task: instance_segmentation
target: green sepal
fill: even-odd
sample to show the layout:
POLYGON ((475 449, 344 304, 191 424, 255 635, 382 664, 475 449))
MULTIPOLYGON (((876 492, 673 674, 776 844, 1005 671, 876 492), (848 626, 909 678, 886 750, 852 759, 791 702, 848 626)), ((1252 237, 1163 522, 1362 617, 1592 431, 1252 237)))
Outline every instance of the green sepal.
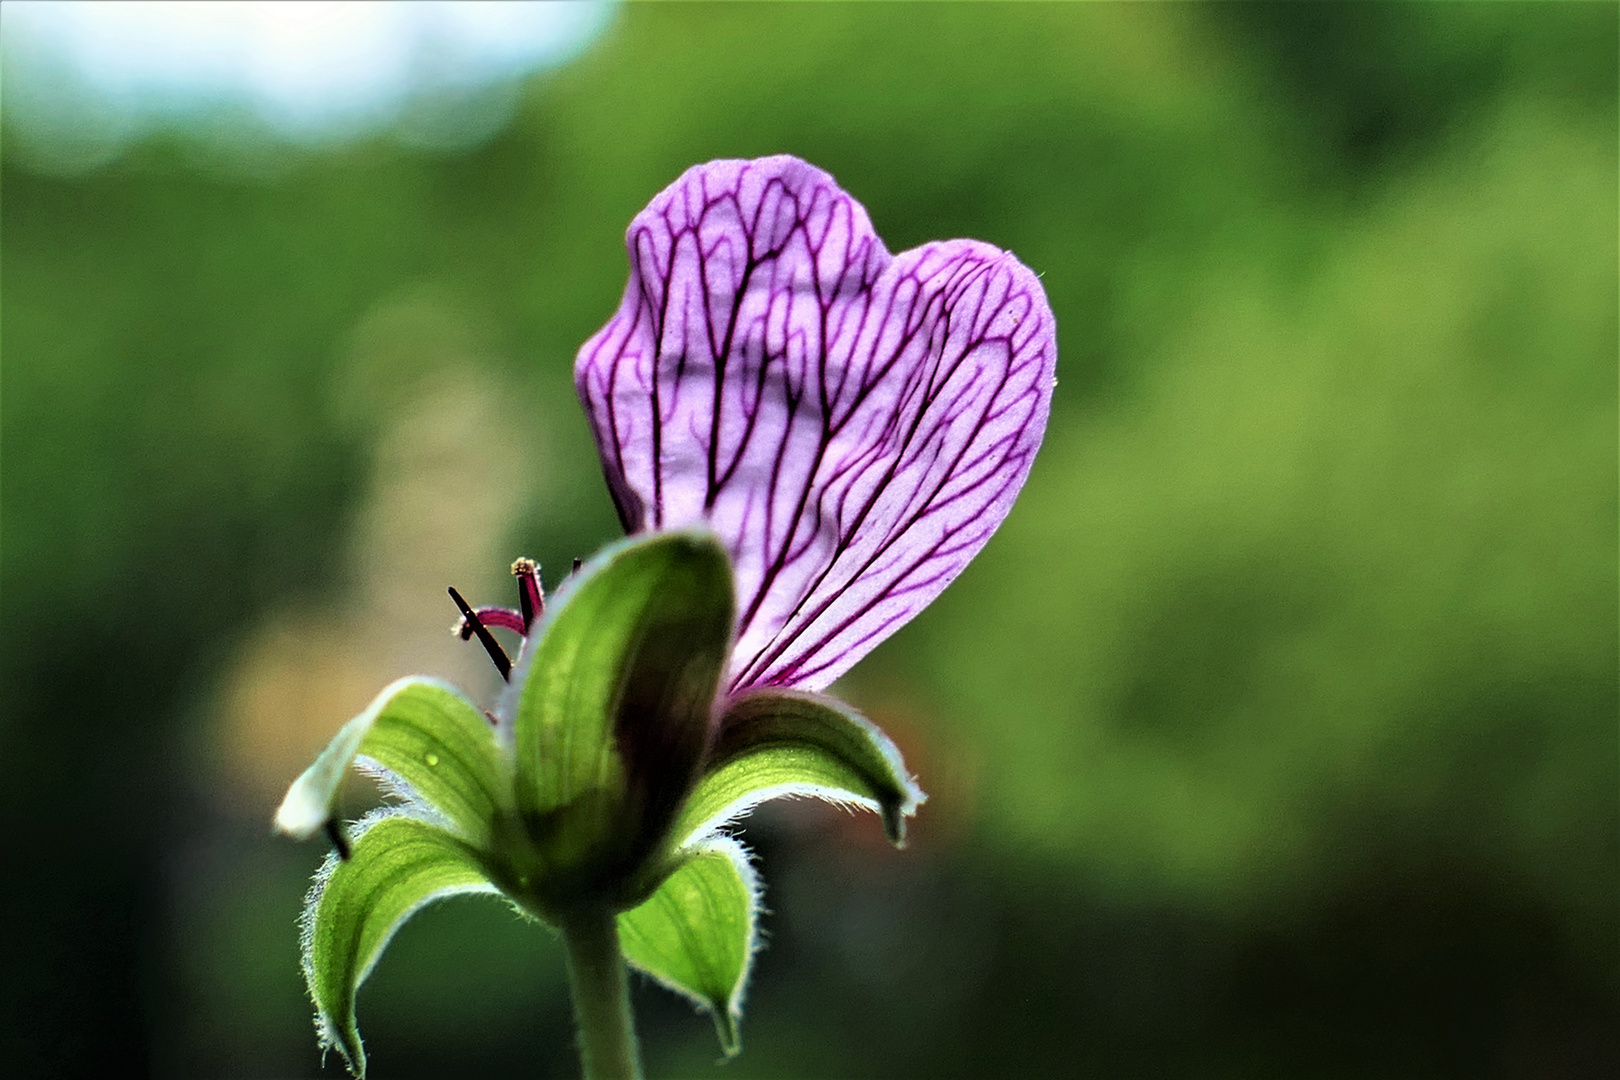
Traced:
POLYGON ((566 906, 587 895, 594 902, 631 881, 663 837, 695 775, 708 742, 717 690, 730 651, 735 604, 729 557, 711 533, 695 530, 629 538, 597 555, 555 594, 511 678, 517 807, 536 850, 542 905, 566 906))
POLYGON ((301 922, 303 967, 310 995, 315 1005, 317 1030, 323 1047, 337 1048, 357 1077, 365 1077, 366 1061, 355 1018, 355 995, 397 928, 424 904, 454 894, 496 892, 485 876, 477 850, 439 826, 392 808, 376 812, 355 827, 352 852, 346 861, 331 853, 310 888, 301 922))
POLYGON ((893 742, 863 715, 834 698, 806 692, 771 689, 748 692, 730 700, 722 719, 718 737, 698 784, 688 800, 671 835, 679 842, 704 837, 768 799, 785 796, 811 796, 838 803, 859 805, 880 812, 888 838, 897 846, 903 846, 905 820, 927 798, 907 771, 893 742))
POLYGON ((358 757, 375 762, 397 794, 426 804, 475 845, 488 845, 493 820, 506 790, 501 757, 490 723, 481 712, 456 689, 438 680, 411 676, 388 685, 365 710, 344 725, 310 767, 291 786, 275 816, 276 829, 300 839, 308 838, 332 819, 343 773, 358 757))
POLYGON ((715 837, 680 852, 681 864, 645 902, 617 917, 621 946, 627 961, 663 985, 691 999, 712 1014, 724 1053, 729 1057, 739 1052, 742 996, 755 948, 759 895, 759 882, 741 846, 729 837, 715 837))

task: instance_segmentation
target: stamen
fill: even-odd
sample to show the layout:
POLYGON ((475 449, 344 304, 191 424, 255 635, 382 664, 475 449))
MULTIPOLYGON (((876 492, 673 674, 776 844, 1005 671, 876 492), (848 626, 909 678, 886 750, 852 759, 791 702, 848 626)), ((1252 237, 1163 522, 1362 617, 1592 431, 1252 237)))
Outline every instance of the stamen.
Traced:
POLYGON ((544 612, 544 596, 539 574, 539 566, 534 560, 524 557, 514 561, 511 567, 511 573, 518 579, 520 607, 523 625, 523 634, 527 634, 535 619, 544 612))
POLYGON ((509 681, 511 662, 500 645, 476 613, 454 587, 448 587, 448 593, 461 611, 464 619, 478 638, 503 678, 509 681))
POLYGON ((329 817, 324 824, 324 831, 331 842, 341 861, 348 861, 351 856, 351 846, 347 835, 342 825, 335 819, 329 817))
POLYGON ((572 561, 572 573, 578 574, 582 566, 582 559, 578 557, 574 557, 572 561))
MULTIPOLYGON (((481 606, 474 610, 482 624, 493 629, 505 629, 521 635, 525 632, 522 614, 516 610, 495 606, 481 606)), ((463 618, 458 620, 451 626, 451 632, 463 641, 470 640, 474 632, 467 620, 463 618)))

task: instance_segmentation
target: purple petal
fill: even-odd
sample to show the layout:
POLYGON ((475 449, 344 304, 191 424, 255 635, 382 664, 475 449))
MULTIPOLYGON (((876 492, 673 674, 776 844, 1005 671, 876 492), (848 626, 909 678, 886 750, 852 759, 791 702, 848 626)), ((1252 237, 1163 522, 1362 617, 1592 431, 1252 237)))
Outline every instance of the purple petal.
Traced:
POLYGON ((727 543, 738 576, 739 632, 731 687, 780 685, 822 689, 932 600, 969 562, 1007 515, 1045 431, 1055 364, 1055 326, 1040 283, 1013 255, 977 241, 947 240, 890 257, 863 211, 827 174, 790 156, 718 162, 691 168, 633 221, 627 237, 632 273, 619 312, 579 353, 576 382, 597 439, 608 483, 627 531, 678 527, 705 519, 727 543))

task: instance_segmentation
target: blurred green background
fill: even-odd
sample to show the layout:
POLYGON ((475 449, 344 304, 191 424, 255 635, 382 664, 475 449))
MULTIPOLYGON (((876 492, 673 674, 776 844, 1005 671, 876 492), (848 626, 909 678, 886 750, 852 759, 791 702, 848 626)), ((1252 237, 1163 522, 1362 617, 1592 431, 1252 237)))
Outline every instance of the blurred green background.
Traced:
MULTIPOLYGON (((0 756, 8 770, 1 1058, 20 1075, 337 1076, 317 1053, 297 965, 295 914, 321 851, 269 836, 269 813, 315 747, 392 676, 429 669, 489 694, 484 661, 450 639, 445 585, 506 602, 510 557, 530 553, 554 572, 613 537, 614 517, 570 381, 574 350, 614 309, 624 282, 623 228, 653 194, 695 161, 792 151, 831 171, 864 204, 892 251, 955 235, 1001 244, 1041 274, 1059 323, 1060 382, 1045 446, 1013 516, 956 585, 839 686, 895 735, 931 796, 906 852, 887 850, 875 821, 789 804, 750 821, 770 907, 738 1059, 722 1066, 709 1024, 655 986, 635 992, 652 1077, 1591 1077, 1620 1075, 1620 755, 1617 745, 1617 10, 1615 5, 1129 6, 628 6, 579 60, 527 83, 516 118, 489 142, 453 155, 412 149, 386 134, 232 165, 184 130, 150 137, 101 170, 61 177, 9 152, 4 160, 0 756)), ((557 947, 495 902, 472 899, 428 909, 401 932, 359 998, 375 1076, 573 1076, 577 1068, 557 947)))

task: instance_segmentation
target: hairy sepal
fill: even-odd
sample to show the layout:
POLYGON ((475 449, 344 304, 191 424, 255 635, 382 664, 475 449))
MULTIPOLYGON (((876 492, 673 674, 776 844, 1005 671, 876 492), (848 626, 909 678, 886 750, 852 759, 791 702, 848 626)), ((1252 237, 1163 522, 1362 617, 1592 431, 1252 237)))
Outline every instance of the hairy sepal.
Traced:
POLYGON ((629 963, 663 985, 693 1000, 712 1015, 723 1050, 728 1057, 739 1052, 742 999, 756 944, 760 884, 741 845, 729 837, 713 837, 681 852, 679 866, 645 902, 618 917, 621 946, 629 963))
POLYGON ((803 796, 872 809, 881 815, 887 835, 896 846, 903 846, 905 821, 927 797, 906 769, 896 746, 875 724, 846 704, 828 696, 799 691, 752 691, 732 698, 723 713, 717 739, 698 784, 684 807, 673 835, 700 841, 769 798, 803 796))
POLYGON ((309 892, 301 922, 302 963, 310 996, 316 1008, 316 1027, 323 1048, 337 1048, 355 1076, 365 1077, 366 1060, 355 1017, 355 997, 394 933, 413 913, 432 901, 459 894, 497 892, 487 878, 478 852, 462 839, 436 825, 395 808, 374 812, 353 829, 352 853, 346 861, 331 853, 317 874, 309 892))
POLYGON ((577 900, 614 900, 617 889, 635 890, 630 881, 662 840, 700 764, 711 738, 716 694, 730 648, 735 607, 731 570, 723 547, 704 529, 629 538, 597 555, 557 594, 513 674, 517 808, 539 863, 542 908, 564 906, 577 900))
POLYGON ((367 709, 345 724, 308 769, 291 786, 273 820, 278 830, 301 840, 310 837, 332 819, 343 775, 351 763, 374 764, 394 793, 424 804, 475 845, 488 845, 494 816, 500 810, 507 785, 501 756, 490 725, 482 713, 455 688, 437 680, 413 676, 396 681, 380 692, 367 709))

